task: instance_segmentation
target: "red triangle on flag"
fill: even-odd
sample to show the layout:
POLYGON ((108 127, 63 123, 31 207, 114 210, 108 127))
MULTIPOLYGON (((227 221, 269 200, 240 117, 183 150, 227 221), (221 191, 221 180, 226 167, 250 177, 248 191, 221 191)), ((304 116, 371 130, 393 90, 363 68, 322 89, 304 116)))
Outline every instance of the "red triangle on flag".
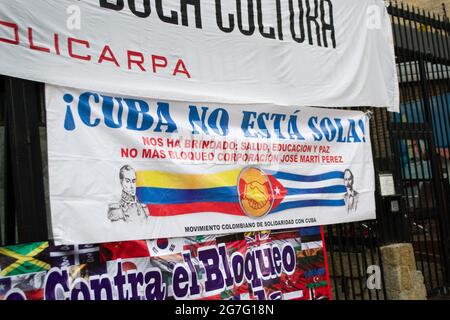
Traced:
POLYGON ((287 190, 276 178, 271 175, 267 175, 270 181, 272 189, 274 200, 273 207, 272 205, 272 210, 276 208, 284 199, 287 194, 287 190))

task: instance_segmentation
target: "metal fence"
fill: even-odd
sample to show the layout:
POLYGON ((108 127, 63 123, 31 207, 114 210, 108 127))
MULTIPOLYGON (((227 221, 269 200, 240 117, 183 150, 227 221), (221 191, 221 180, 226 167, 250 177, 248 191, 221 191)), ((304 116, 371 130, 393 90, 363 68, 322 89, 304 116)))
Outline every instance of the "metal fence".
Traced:
MULTIPOLYGON (((392 19, 401 95, 401 114, 392 114, 381 108, 359 108, 372 113, 371 130, 374 162, 376 173, 392 173, 395 179, 398 198, 381 198, 378 183, 376 194, 377 220, 325 227, 328 254, 334 299, 387 299, 383 276, 379 289, 369 289, 367 285, 368 267, 377 265, 383 274, 383 266, 380 254, 380 246, 391 243, 412 242, 418 268, 422 271, 429 296, 446 294, 450 284, 449 239, 450 155, 449 149, 450 133, 450 93, 449 84, 450 62, 449 23, 447 19, 407 6, 391 3, 388 9, 392 19), (397 200, 398 208, 392 207, 393 200, 397 200)), ((45 200, 45 188, 42 162, 45 158, 38 128, 45 126, 44 92, 42 84, 0 76, 0 125, 5 131, 4 191, 5 205, 0 234, 1 244, 42 240, 47 239, 47 220, 45 200)))
POLYGON ((418 268, 423 272, 429 295, 446 294, 449 286, 449 259, 450 251, 449 212, 450 186, 448 177, 449 173, 450 109, 449 99, 450 95, 449 81, 450 77, 450 25, 448 20, 420 10, 401 5, 400 7, 393 7, 391 11, 394 21, 394 25, 401 26, 394 29, 401 94, 401 115, 392 115, 390 123, 391 131, 391 141, 395 149, 395 166, 404 202, 404 211, 408 221, 410 240, 413 244, 418 268))
POLYGON ((422 272, 429 297, 448 294, 450 265, 449 260, 450 231, 449 227, 450 167, 449 143, 450 139, 450 90, 449 86, 450 60, 450 26, 448 19, 411 7, 391 2, 388 10, 391 16, 394 35, 396 59, 401 97, 401 114, 389 114, 384 110, 374 109, 371 124, 371 130, 375 168, 378 174, 385 172, 392 173, 395 179, 398 196, 398 211, 391 208, 392 198, 387 199, 380 196, 378 184, 376 193, 377 221, 372 221, 327 227, 327 242, 334 295, 335 299, 387 299, 384 285, 378 290, 370 290, 367 286, 367 266, 376 265, 383 269, 379 247, 388 243, 412 242, 418 270, 422 272))

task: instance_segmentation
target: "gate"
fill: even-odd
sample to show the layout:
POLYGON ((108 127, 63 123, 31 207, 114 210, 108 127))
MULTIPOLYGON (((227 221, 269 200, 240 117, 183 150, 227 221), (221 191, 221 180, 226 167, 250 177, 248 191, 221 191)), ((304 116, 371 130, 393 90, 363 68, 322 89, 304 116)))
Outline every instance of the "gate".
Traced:
POLYGON ((450 233, 449 224, 450 210, 450 153, 449 149, 450 133, 450 45, 449 41, 450 25, 448 20, 408 6, 390 3, 388 10, 392 21, 401 99, 401 114, 388 114, 386 110, 374 109, 371 124, 371 130, 375 168, 377 173, 389 172, 394 175, 396 191, 399 195, 399 209, 393 211, 388 200, 381 198, 378 184, 376 193, 377 213, 377 221, 373 221, 335 226, 327 226, 326 231, 334 298, 339 299, 386 299, 386 294, 383 284, 379 289, 370 290, 367 286, 367 269, 371 264, 383 269, 378 247, 391 243, 412 242, 418 270, 422 272, 429 297, 448 294, 450 265, 450 233))
POLYGON ((450 26, 448 22, 428 13, 412 10, 403 6, 391 10, 393 16, 401 96, 401 113, 391 118, 392 143, 394 148, 396 172, 404 202, 405 211, 410 227, 410 234, 418 267, 422 271, 430 295, 442 293, 446 293, 449 282, 449 265, 450 244, 448 219, 450 194, 449 189, 450 158, 449 153, 450 127, 450 92, 449 83, 450 65, 449 38, 450 26))

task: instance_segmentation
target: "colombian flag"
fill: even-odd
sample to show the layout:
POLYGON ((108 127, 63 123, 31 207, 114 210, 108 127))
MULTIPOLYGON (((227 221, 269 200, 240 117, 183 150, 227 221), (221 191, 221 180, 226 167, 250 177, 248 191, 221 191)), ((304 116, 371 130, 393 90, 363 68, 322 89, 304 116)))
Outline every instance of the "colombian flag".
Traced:
MULTIPOLYGON (((137 197, 141 203, 147 204, 151 216, 170 216, 206 212, 211 212, 243 216, 245 215, 240 203, 240 197, 242 197, 246 183, 241 175, 242 169, 237 169, 208 174, 182 174, 170 172, 156 171, 138 171, 136 184, 137 188, 137 197)), ((279 204, 286 193, 286 191, 283 187, 273 176, 267 175, 268 184, 258 186, 264 191, 260 191, 267 194, 264 200, 273 202, 272 208, 274 208, 279 204), (275 187, 280 193, 274 196, 271 191, 275 187)))

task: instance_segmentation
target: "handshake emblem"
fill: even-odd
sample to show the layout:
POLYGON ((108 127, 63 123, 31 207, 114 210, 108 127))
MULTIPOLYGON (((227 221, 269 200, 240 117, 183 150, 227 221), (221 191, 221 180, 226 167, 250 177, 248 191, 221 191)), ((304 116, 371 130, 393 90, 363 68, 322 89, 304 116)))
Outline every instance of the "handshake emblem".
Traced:
POLYGON ((238 185, 240 205, 246 215, 253 218, 259 218, 268 214, 273 206, 274 200, 272 187, 269 179, 263 171, 257 168, 250 167, 243 170, 240 175, 238 185))
POLYGON ((244 195, 243 199, 248 202, 250 207, 255 210, 260 210, 266 206, 270 199, 265 185, 263 185, 256 181, 254 181, 249 184, 246 184, 245 187, 244 195))

